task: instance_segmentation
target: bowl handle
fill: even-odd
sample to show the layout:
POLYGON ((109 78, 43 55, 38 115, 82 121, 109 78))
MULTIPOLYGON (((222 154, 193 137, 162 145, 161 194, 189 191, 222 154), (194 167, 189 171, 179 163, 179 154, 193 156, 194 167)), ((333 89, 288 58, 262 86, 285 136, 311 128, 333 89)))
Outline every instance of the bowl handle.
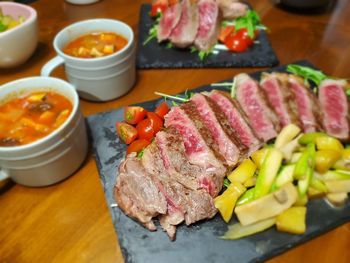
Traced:
POLYGON ((9 174, 5 171, 0 168, 0 181, 4 180, 8 178, 9 178, 9 174))
POLYGON ((54 69, 64 63, 64 59, 62 57, 58 56, 56 56, 45 64, 41 70, 41 76, 46 76, 46 77, 50 76, 50 75, 54 69))

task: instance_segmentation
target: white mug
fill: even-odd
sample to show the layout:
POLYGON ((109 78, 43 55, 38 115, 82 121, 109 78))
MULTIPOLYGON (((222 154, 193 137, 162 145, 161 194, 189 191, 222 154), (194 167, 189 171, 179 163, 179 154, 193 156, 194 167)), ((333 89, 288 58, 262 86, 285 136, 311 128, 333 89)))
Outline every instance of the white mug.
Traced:
POLYGON ((9 178, 18 183, 27 186, 32 186, 37 187, 50 185, 58 182, 73 174, 82 164, 88 152, 88 143, 85 120, 80 110, 79 103, 79 97, 74 87, 65 81, 56 78, 46 77, 32 77, 17 80, 0 86, 0 101, 4 101, 24 94, 28 94, 37 91, 53 91, 62 95, 69 99, 72 103, 73 107, 70 115, 66 121, 58 128, 48 135, 31 143, 18 146, 0 147, 0 180, 9 178))
POLYGON ((135 52, 134 35, 132 29, 126 24, 117 20, 105 19, 93 19, 75 23, 61 30, 56 36, 53 43, 57 56, 44 65, 41 71, 41 76, 49 76, 56 67, 63 64, 65 65, 65 70, 68 81, 76 88, 80 96, 85 99, 95 101, 108 101, 119 97, 125 94, 134 86, 135 80, 135 52), (67 55, 62 51, 68 43, 82 35, 100 31, 109 32, 113 32, 121 35, 128 40, 127 45, 117 52, 107 56, 96 58, 79 58, 67 55))

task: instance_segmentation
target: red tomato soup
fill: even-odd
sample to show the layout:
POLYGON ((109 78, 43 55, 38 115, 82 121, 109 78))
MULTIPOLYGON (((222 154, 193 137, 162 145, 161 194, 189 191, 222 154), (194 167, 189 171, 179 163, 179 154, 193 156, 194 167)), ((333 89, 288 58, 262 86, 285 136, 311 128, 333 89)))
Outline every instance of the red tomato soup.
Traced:
POLYGON ((59 94, 49 91, 51 92, 37 92, 18 98, 9 101, 1 105, 0 106, 0 146, 16 146, 28 144, 46 136, 62 125, 71 114, 73 106, 69 99, 59 94))
POLYGON ((96 32, 84 35, 72 41, 64 48, 63 52, 68 55, 81 58, 93 58, 105 56, 112 54, 118 51, 128 44, 128 40, 124 37, 115 33, 107 32, 96 32))

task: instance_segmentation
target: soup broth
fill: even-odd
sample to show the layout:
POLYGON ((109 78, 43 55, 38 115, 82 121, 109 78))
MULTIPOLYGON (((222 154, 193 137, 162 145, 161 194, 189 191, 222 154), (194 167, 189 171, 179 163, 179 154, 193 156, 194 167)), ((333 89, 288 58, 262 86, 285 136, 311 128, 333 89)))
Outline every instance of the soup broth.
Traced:
POLYGON ((81 58, 93 58, 105 56, 112 54, 118 51, 123 48, 127 44, 128 40, 124 37, 115 33, 97 32, 95 33, 91 33, 80 37, 72 41, 64 48, 63 52, 68 55, 81 58))
POLYGON ((9 101, 1 105, 0 106, 0 146, 16 146, 28 144, 46 136, 55 130, 63 124, 71 114, 73 106, 69 99, 59 94, 49 91, 51 92, 37 92, 18 98, 9 101))

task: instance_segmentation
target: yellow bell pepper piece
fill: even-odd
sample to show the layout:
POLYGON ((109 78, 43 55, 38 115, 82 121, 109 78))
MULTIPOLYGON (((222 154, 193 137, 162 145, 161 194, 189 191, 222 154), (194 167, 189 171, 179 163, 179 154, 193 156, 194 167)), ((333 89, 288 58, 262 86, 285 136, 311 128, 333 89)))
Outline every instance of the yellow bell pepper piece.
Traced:
POLYGON ((328 137, 317 137, 315 141, 316 141, 316 145, 318 150, 332 150, 342 152, 344 149, 343 145, 341 143, 338 139, 332 137, 326 136, 328 137))
POLYGON ((298 207, 292 207, 284 211, 284 212, 277 216, 276 221, 276 226, 278 231, 286 232, 294 234, 302 234, 305 232, 306 228, 306 207, 300 206, 298 207))
POLYGON ((246 190, 246 189, 241 183, 237 182, 232 182, 229 186, 221 195, 217 196, 214 200, 214 204, 215 206, 219 211, 225 222, 229 222, 232 216, 235 205, 238 199, 246 190))
POLYGON ((328 171, 341 157, 341 153, 340 151, 328 150, 320 150, 316 152, 316 159, 315 167, 316 171, 320 173, 324 173, 328 171))
POLYGON ((246 181, 253 176, 255 172, 257 167, 256 166, 249 158, 247 158, 236 168, 232 171, 230 175, 227 176, 231 183, 232 182, 239 182, 243 184, 246 181))
POLYGON ((267 154, 268 150, 268 148, 262 148, 262 149, 255 151, 251 156, 251 158, 257 167, 259 169, 260 169, 267 154))

